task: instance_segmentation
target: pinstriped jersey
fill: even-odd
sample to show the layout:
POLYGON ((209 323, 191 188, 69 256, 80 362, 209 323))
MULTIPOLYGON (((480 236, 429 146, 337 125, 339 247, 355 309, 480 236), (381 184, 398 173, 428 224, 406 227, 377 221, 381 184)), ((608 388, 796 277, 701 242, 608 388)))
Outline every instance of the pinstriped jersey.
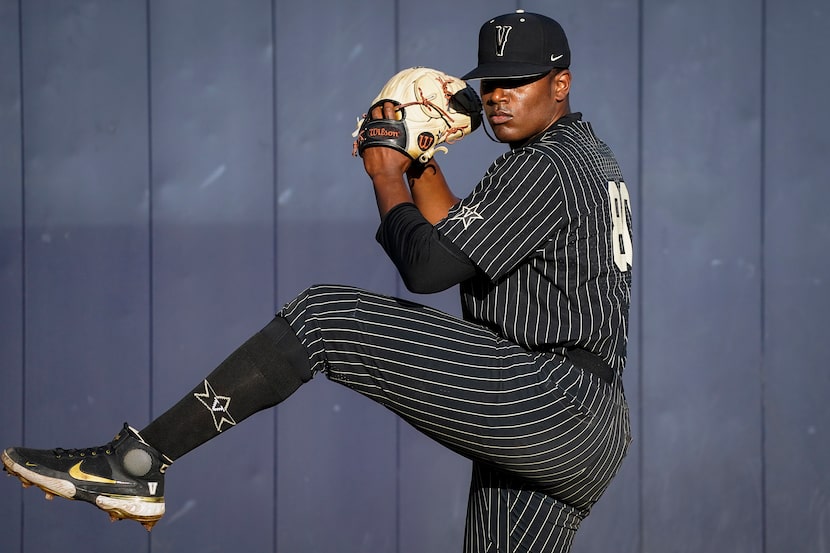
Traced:
POLYGON ((537 138, 500 156, 491 166, 469 196, 458 203, 436 227, 477 265, 480 274, 460 285, 463 318, 485 325, 504 337, 530 350, 560 352, 576 346, 596 353, 621 373, 625 364, 632 261, 630 199, 618 164, 610 148, 596 137, 589 123, 581 121, 581 114, 575 113, 562 118, 537 138))

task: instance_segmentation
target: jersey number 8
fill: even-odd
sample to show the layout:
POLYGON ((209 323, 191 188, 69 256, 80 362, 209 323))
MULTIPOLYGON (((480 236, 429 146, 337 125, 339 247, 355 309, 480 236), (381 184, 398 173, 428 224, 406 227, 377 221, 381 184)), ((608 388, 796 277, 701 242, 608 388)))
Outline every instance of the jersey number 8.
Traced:
POLYGON ((624 182, 617 183, 609 180, 608 187, 612 225, 612 240, 614 261, 620 271, 627 272, 633 265, 633 251, 630 224, 630 214, 631 210, 628 190, 624 182))

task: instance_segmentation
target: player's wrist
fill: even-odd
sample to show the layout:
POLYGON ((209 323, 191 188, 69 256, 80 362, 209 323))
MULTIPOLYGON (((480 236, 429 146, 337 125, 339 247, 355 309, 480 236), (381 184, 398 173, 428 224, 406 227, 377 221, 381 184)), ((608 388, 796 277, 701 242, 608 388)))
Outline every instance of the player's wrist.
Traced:
POLYGON ((364 168, 366 172, 373 181, 377 178, 393 178, 402 179, 404 175, 412 164, 410 158, 400 153, 393 149, 384 147, 372 147, 365 150, 363 154, 363 158, 364 168))

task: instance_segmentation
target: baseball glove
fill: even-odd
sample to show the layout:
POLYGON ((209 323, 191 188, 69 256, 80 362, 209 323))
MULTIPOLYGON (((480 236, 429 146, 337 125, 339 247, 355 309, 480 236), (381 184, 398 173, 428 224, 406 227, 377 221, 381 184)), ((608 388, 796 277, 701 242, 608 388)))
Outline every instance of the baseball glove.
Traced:
POLYGON ((365 148, 378 147, 390 147, 407 155, 414 161, 426 164, 438 150, 447 152, 447 148, 441 144, 450 144, 462 138, 480 126, 482 120, 481 103, 477 94, 466 82, 437 70, 423 67, 413 67, 399 72, 387 82, 371 105, 369 113, 378 106, 390 101, 395 105, 396 119, 373 119, 367 113, 357 120, 357 128, 354 133, 353 156, 362 155, 365 148))

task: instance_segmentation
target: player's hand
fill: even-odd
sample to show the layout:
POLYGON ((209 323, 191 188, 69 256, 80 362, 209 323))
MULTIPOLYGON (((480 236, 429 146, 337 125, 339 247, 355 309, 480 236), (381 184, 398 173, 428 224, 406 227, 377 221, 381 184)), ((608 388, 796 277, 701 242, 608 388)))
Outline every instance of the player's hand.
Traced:
MULTIPOLYGON (((371 179, 385 176, 399 178, 411 167, 413 161, 407 156, 393 148, 381 147, 374 147, 365 149, 362 155, 364 168, 371 179)), ((396 113, 394 103, 386 102, 381 106, 376 107, 366 116, 371 119, 396 119, 396 113)))

